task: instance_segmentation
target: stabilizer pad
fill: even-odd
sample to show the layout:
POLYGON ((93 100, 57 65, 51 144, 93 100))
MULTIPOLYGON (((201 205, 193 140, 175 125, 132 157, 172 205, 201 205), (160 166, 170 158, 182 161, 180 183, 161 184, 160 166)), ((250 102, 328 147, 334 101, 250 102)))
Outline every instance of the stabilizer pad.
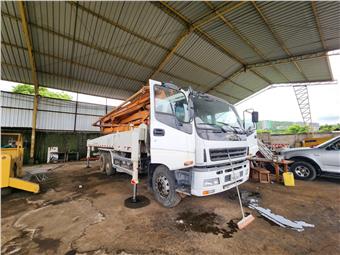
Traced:
POLYGON ((127 198, 124 202, 125 207, 132 209, 136 209, 144 207, 150 204, 150 200, 146 197, 141 195, 137 195, 139 196, 136 196, 136 201, 133 201, 133 197, 131 197, 127 198))

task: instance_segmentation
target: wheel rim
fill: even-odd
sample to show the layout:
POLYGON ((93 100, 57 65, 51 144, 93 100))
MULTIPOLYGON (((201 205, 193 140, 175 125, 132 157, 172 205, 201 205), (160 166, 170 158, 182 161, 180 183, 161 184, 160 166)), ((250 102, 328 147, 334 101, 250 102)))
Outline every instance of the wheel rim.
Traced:
POLYGON ((309 168, 308 168, 304 166, 297 166, 295 169, 295 173, 300 177, 308 177, 310 175, 310 171, 309 168))
POLYGON ((168 196, 170 192, 170 185, 168 179, 164 176, 159 176, 156 181, 156 187, 160 195, 165 198, 168 197, 168 196))

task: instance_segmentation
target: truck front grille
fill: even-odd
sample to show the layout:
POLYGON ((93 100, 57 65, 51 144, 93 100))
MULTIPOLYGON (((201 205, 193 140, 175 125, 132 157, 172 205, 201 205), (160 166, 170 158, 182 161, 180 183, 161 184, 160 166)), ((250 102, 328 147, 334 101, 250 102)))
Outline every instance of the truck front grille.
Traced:
POLYGON ((241 147, 243 148, 233 148, 225 149, 227 148, 219 149, 211 149, 209 150, 210 156, 211 161, 225 160, 229 159, 228 154, 229 154, 231 159, 243 157, 246 157, 247 152, 247 148, 245 147, 241 147))

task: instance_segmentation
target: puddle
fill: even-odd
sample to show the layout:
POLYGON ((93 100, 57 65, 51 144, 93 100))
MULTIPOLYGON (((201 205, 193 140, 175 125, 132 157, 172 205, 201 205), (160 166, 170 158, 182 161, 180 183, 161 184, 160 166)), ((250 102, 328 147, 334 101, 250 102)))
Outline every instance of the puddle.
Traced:
POLYGON ((61 243, 62 242, 58 239, 46 238, 42 239, 38 238, 33 238, 33 240, 37 245, 38 243, 39 252, 43 252, 49 250, 55 252, 53 253, 57 253, 57 251, 61 243))
POLYGON ((225 238, 229 238, 233 237, 233 234, 238 231, 237 224, 232 219, 227 223, 228 229, 220 227, 218 221, 218 215, 214 213, 210 213, 206 212, 202 213, 189 212, 183 212, 179 214, 176 220, 176 227, 180 230, 185 232, 190 231, 202 233, 211 233, 215 235, 221 235, 225 238))
POLYGON ((78 252, 77 251, 73 249, 68 251, 64 254, 67 255, 74 255, 78 252))

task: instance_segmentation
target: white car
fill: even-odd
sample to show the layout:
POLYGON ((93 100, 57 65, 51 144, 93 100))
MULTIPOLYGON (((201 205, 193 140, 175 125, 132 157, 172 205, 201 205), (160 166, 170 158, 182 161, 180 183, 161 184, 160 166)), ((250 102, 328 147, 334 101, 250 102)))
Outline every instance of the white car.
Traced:
POLYGON ((318 176, 340 177, 340 135, 332 139, 325 142, 316 147, 312 148, 302 148, 286 149, 280 152, 284 159, 295 161, 290 167, 290 169, 294 174, 297 179, 310 180, 314 180, 318 176))

